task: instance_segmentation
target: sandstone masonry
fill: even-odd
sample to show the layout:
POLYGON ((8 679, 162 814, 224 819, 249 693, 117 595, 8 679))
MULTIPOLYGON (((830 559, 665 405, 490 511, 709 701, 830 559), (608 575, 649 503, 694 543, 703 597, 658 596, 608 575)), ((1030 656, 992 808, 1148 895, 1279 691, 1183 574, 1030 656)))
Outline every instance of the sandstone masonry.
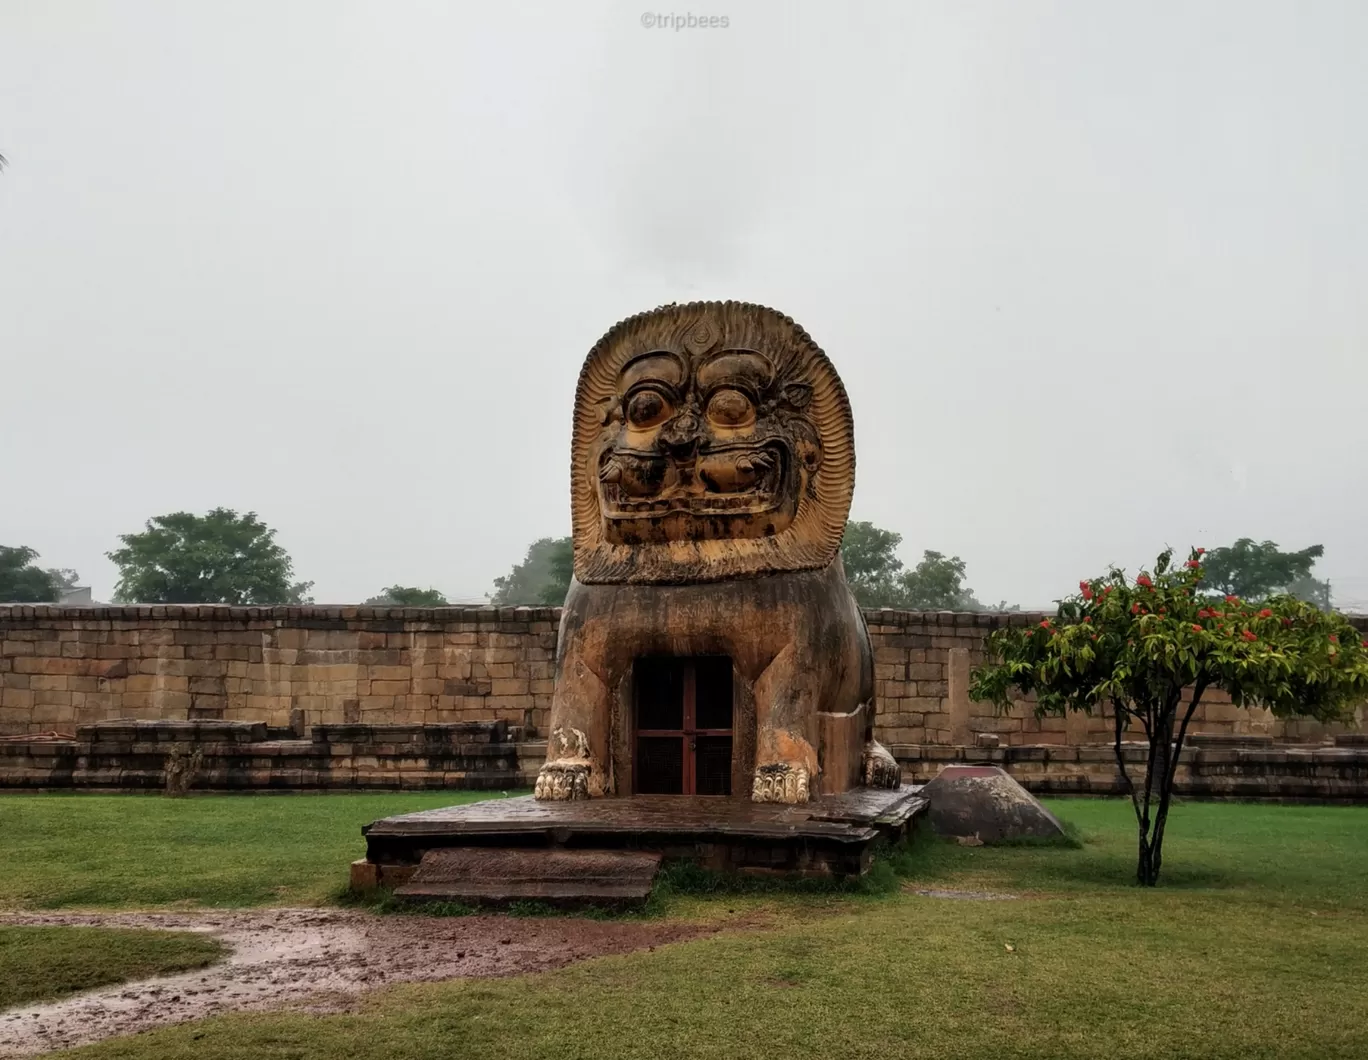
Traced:
MULTIPOLYGON (((544 734, 552 696, 559 608, 471 607, 438 608, 169 606, 82 608, 46 606, 0 606, 0 736, 55 732, 74 735, 77 727, 115 720, 216 721, 252 722, 305 738, 317 725, 419 725, 503 721, 516 726, 530 739, 544 734)), ((878 739, 906 761, 922 747, 1092 746, 1111 742, 1110 720, 1102 716, 1035 719, 1028 702, 1001 716, 967 698, 970 669, 982 661, 984 637, 996 627, 1038 622, 1041 614, 927 613, 870 610, 865 613, 874 647, 879 714, 878 739)), ((1320 744, 1361 727, 1363 710, 1351 726, 1277 719, 1265 711, 1240 709, 1210 692, 1192 727, 1195 734, 1260 737, 1281 743, 1320 744)), ((1368 617, 1354 621, 1368 632, 1368 617)))

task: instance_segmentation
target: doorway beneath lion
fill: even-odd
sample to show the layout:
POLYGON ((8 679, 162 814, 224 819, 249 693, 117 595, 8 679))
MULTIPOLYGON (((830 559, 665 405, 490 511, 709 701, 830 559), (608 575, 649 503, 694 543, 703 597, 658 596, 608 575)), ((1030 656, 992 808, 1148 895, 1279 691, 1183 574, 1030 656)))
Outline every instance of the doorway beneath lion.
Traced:
POLYGON ((635 794, 728 796, 732 794, 734 737, 733 667, 729 656, 648 656, 635 659, 632 679, 634 735, 633 790, 635 794))

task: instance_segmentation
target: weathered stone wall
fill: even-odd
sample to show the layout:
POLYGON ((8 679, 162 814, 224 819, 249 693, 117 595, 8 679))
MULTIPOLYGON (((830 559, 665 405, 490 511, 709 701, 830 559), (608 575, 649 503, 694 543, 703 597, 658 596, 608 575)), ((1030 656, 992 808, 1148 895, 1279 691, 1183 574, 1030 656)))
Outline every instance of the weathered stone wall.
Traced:
MULTIPOLYGON (((990 705, 972 702, 968 695, 971 669, 983 662, 984 639, 991 630, 1009 624, 1023 626, 1041 621, 1043 614, 978 614, 926 613, 866 610, 875 652, 880 741, 893 747, 931 745, 958 746, 1110 745, 1114 736, 1111 714, 1037 718, 1029 702, 1020 700, 1011 712, 998 716, 990 705)), ((1189 730, 1196 734, 1265 736, 1279 742, 1325 742, 1344 732, 1360 730, 1365 719, 1363 706, 1357 709, 1353 723, 1325 725, 1309 719, 1278 719, 1266 710, 1235 707, 1223 692, 1208 690, 1189 730)), ((1352 619, 1359 628, 1368 632, 1368 616, 1352 619)), ((1138 727, 1131 736, 1144 739, 1138 727)))
POLYGON ((0 735, 53 730, 71 732, 78 726, 111 719, 223 720, 257 722, 282 728, 301 721, 306 730, 320 724, 418 724, 502 720, 534 727, 550 708, 558 611, 547 608, 384 609, 356 607, 247 608, 170 606, 131 608, 0 607, 0 735))
MULTIPOLYGON (((53 731, 75 734, 76 727, 114 719, 250 721, 305 734, 318 725, 421 725, 502 720, 520 726, 529 737, 543 734, 551 700, 558 608, 492 608, 393 609, 358 607, 240 608, 181 606, 94 608, 0 607, 0 736, 53 731)), ((1103 717, 1035 718, 1025 702, 1003 717, 968 699, 969 671, 981 660, 984 636, 1001 625, 1040 621, 1040 615, 964 614, 867 611, 876 660, 880 740, 894 748, 986 744, 1084 746, 1111 741, 1110 721, 1103 717)), ((1347 727, 1276 719, 1264 711, 1238 709, 1212 695, 1195 720, 1195 733, 1264 736, 1287 742, 1324 742, 1347 727)))

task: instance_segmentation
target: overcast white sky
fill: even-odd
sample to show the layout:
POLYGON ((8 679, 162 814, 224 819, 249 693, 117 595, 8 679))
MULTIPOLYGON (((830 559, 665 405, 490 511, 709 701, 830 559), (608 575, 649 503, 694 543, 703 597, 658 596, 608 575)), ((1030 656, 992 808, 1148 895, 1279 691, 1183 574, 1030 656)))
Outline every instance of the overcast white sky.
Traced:
POLYGON ((396 581, 478 598, 536 536, 568 534, 568 450, 574 382, 586 350, 616 320, 667 301, 727 297, 767 303, 797 318, 831 355, 854 401, 859 465, 853 515, 902 532, 907 562, 928 548, 961 555, 978 596, 1041 606, 1112 562, 1133 567, 1163 547, 1271 538, 1290 548, 1322 541, 1338 601, 1368 603, 1368 122, 1368 5, 1360 1, 1120 3, 697 0, 677 12, 728 16, 727 29, 644 29, 639 3, 76 2, 3 0, 0 13, 0 211, 0 543, 37 547, 45 565, 72 567, 106 600, 117 575, 104 554, 153 514, 225 506, 260 512, 322 603, 358 600, 396 581))

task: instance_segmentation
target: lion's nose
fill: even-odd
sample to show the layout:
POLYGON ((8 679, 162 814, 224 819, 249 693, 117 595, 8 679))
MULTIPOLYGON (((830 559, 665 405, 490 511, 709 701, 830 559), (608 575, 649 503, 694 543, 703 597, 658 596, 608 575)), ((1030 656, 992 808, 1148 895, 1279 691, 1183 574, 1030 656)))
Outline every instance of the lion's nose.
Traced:
POLYGON ((697 451, 700 441, 700 421, 694 413, 685 413, 666 426, 659 436, 659 442, 668 454, 677 459, 693 455, 697 451))

